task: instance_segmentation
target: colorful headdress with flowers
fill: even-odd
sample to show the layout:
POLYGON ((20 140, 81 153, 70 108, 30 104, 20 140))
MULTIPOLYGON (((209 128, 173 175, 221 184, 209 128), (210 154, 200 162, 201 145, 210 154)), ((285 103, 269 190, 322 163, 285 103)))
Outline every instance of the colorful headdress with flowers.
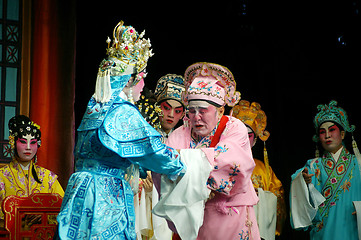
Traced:
MULTIPOLYGON (((321 125, 325 122, 333 122, 339 124, 344 130, 348 132, 352 132, 355 130, 355 126, 349 124, 347 115, 346 111, 342 108, 337 106, 337 101, 333 100, 331 100, 329 104, 330 105, 324 104, 318 105, 317 108, 319 112, 316 115, 314 119, 314 125, 317 131, 321 125)), ((313 138, 314 141, 317 142, 319 141, 318 135, 316 134, 313 138)))
POLYGON ((18 138, 22 138, 27 135, 30 135, 37 139, 38 146, 41 146, 41 135, 40 126, 30 120, 27 116, 22 115, 19 115, 12 117, 9 121, 8 125, 9 129, 9 143, 12 149, 16 148, 15 147, 15 143, 18 138))
POLYGON ((185 90, 184 83, 184 79, 182 76, 174 74, 167 74, 159 79, 156 86, 155 91, 155 95, 158 103, 162 101, 171 99, 175 100, 179 102, 184 106, 183 99, 182 100, 185 90))
POLYGON ((265 113, 261 110, 261 106, 260 104, 256 102, 252 102, 252 104, 250 104, 250 102, 245 100, 241 100, 237 105, 233 107, 232 111, 232 115, 240 120, 251 128, 258 138, 259 137, 262 141, 266 141, 269 138, 270 134, 269 132, 265 130, 267 123, 267 118, 265 113))
MULTIPOLYGON (((108 46, 106 50, 108 57, 101 62, 98 73, 95 92, 93 96, 97 101, 104 102, 108 102, 111 95, 111 87, 110 76, 121 76, 135 74, 136 75, 133 81, 133 86, 139 82, 141 78, 144 78, 146 74, 145 71, 149 58, 153 56, 150 40, 144 38, 145 30, 140 34, 131 26, 124 26, 124 22, 120 21, 113 30, 113 37, 112 41, 108 36, 107 42, 108 46)), ((121 86, 125 86, 122 82, 121 86)), ((129 80, 129 78, 123 78, 129 80)))
POLYGON ((186 92, 184 100, 185 104, 190 100, 205 100, 210 101, 222 106, 226 105, 232 107, 239 102, 240 98, 240 93, 236 89, 236 83, 234 79, 233 75, 230 70, 223 66, 217 64, 204 62, 200 62, 192 65, 187 68, 185 72, 185 86, 186 92))

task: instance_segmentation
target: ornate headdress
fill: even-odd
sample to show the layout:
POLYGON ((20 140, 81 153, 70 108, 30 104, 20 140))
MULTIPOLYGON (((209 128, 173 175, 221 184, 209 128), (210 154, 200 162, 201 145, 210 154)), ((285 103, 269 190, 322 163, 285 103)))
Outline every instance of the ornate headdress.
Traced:
MULTIPOLYGON (((348 117, 346 111, 342 108, 337 106, 337 101, 333 100, 331 100, 329 104, 330 105, 324 104, 318 105, 317 108, 319 112, 316 115, 314 119, 314 124, 316 131, 318 130, 321 125, 325 122, 333 122, 339 124, 344 130, 348 132, 353 133, 355 129, 355 126, 349 124, 348 117)), ((354 153, 360 165, 361 165, 361 155, 357 146, 357 144, 352 134, 352 145, 354 153)), ((316 133, 313 137, 313 141, 317 142, 319 141, 319 137, 317 131, 316 133)), ((316 157, 319 157, 319 153, 317 148, 316 151, 316 157)), ((361 172, 361 167, 360 169, 360 174, 361 172)))
MULTIPOLYGON (((314 119, 314 125, 317 131, 321 125, 325 122, 334 122, 340 125, 344 130, 348 132, 352 132, 355 130, 355 126, 349 124, 347 114, 345 110, 340 107, 337 106, 337 101, 333 100, 331 100, 329 104, 330 105, 324 104, 318 105, 317 108, 319 112, 316 115, 314 119)), ((312 138, 316 142, 320 141, 317 135, 317 134, 312 138)))
POLYGON ((12 117, 9 121, 8 125, 9 129, 9 143, 12 149, 16 148, 15 147, 15 143, 18 138, 22 138, 27 135, 30 135, 37 139, 38 146, 41 146, 41 135, 40 126, 30 120, 27 116, 22 115, 19 115, 12 117))
MULTIPOLYGON (((133 82, 133 86, 137 84, 141 78, 145 77, 145 68, 147 65, 148 59, 154 55, 151 49, 150 39, 144 39, 145 30, 139 35, 137 31, 131 26, 123 26, 124 22, 120 21, 113 30, 113 41, 108 37, 107 41, 108 46, 107 51, 108 58, 103 60, 100 64, 97 79, 95 92, 93 96, 97 101, 106 102, 110 100, 112 85, 111 87, 110 76, 121 76, 133 74, 137 74, 133 82)), ((125 83, 118 83, 116 84, 124 88, 130 77, 125 79, 124 77, 125 83)))
POLYGON ((234 79, 233 74, 227 68, 217 64, 204 62, 200 62, 192 65, 187 68, 185 72, 185 79, 186 97, 184 98, 184 102, 188 102, 190 100, 205 100, 210 101, 222 106, 226 104, 231 107, 238 103, 240 99, 240 93, 236 89, 236 83, 234 79))
POLYGON ((270 176, 270 172, 268 155, 266 147, 265 141, 269 138, 270 134, 269 132, 265 130, 267 123, 267 118, 265 113, 261 109, 261 105, 256 102, 251 103, 245 100, 241 100, 238 105, 234 106, 232 109, 232 115, 240 120, 252 129, 256 136, 260 138, 264 143, 264 163, 266 167, 266 176, 267 174, 265 190, 269 190, 270 182, 269 183, 270 176))
POLYGON ((162 101, 171 99, 176 100, 182 104, 184 106, 182 99, 185 90, 184 83, 184 79, 182 76, 174 74, 167 74, 159 79, 156 86, 155 93, 154 93, 156 97, 158 103, 162 101))
POLYGON ((250 102, 245 100, 241 100, 237 105, 233 107, 232 111, 233 113, 232 115, 237 118, 250 127, 257 136, 258 137, 263 141, 265 141, 269 138, 270 134, 269 132, 265 130, 267 123, 267 118, 265 113, 261 109, 260 103, 254 102, 251 105, 250 102))

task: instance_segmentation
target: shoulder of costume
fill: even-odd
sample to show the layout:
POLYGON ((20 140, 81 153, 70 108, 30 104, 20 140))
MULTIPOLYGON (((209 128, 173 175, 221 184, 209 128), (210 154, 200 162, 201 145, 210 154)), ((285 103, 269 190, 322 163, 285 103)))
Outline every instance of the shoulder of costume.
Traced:
POLYGON ((114 105, 105 118, 102 127, 106 133, 116 140, 120 142, 128 142, 143 139, 149 137, 161 137, 161 135, 152 127, 148 124, 139 111, 136 106, 131 103, 126 101, 122 101, 114 105))
POLYGON ((102 124, 109 111, 113 106, 113 105, 117 99, 118 104, 122 102, 127 102, 119 97, 119 92, 121 91, 115 91, 112 95, 111 99, 107 102, 104 103, 96 101, 94 97, 93 98, 92 96, 87 105, 87 108, 84 114, 80 125, 77 130, 80 131, 84 131, 93 130, 99 128, 102 124))
POLYGON ((152 127, 148 124, 139 111, 136 106, 126 101, 118 102, 109 111, 102 124, 98 129, 98 135, 102 144, 122 157, 139 157, 159 151, 165 147, 161 140, 161 135, 152 127))
POLYGON ((1 173, 9 169, 10 168, 10 164, 8 164, 4 165, 4 166, 0 168, 0 171, 1 173))
POLYGON ((34 166, 38 172, 39 171, 43 172, 47 175, 52 175, 53 177, 57 177, 57 175, 55 173, 50 170, 40 166, 36 164, 34 166))
POLYGON ((240 130, 248 132, 246 127, 244 123, 240 120, 239 119, 232 116, 228 116, 227 114, 228 119, 229 119, 226 126, 230 129, 234 128, 238 128, 237 132, 238 131, 240 131, 240 130))

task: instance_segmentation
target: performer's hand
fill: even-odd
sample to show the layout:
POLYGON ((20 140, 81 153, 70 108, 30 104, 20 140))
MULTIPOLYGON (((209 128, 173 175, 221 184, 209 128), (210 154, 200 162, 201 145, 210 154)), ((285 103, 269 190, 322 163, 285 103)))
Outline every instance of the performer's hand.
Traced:
POLYGON ((153 183, 150 171, 147 171, 147 178, 143 180, 143 185, 145 192, 151 192, 153 188, 153 183))
POLYGON ((352 214, 352 215, 356 215, 357 213, 355 210, 352 214))
POLYGON ((307 185, 308 184, 312 182, 312 176, 313 178, 314 174, 308 174, 308 168, 306 167, 302 172, 303 177, 307 185))

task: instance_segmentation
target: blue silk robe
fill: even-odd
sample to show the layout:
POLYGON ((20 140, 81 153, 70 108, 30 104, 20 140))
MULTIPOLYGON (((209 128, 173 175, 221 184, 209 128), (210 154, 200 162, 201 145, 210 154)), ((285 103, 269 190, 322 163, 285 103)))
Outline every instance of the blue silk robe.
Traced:
MULTIPOLYGON (((321 158, 309 160, 306 165, 310 174, 315 174, 312 178, 312 182, 315 187, 323 196, 326 200, 319 206, 317 213, 312 222, 312 226, 309 226, 311 239, 323 240, 341 239, 354 240, 358 239, 356 216, 351 214, 356 210, 353 205, 353 201, 361 201, 361 181, 359 167, 356 157, 349 153, 347 149, 343 148, 337 162, 330 153, 326 152, 321 158)), ((304 167, 292 175, 292 180, 304 169, 304 167)), ((291 224, 293 227, 292 217, 291 215, 291 224)))
POLYGON ((172 178, 180 174, 184 167, 177 152, 162 143, 160 134, 145 121, 135 106, 119 97, 121 87, 114 88, 114 84, 124 83, 124 76, 111 77, 112 89, 119 89, 113 92, 111 100, 105 104, 97 102, 93 98, 89 101, 86 113, 78 130, 78 137, 75 151, 76 171, 70 178, 65 194, 61 210, 58 216, 58 235, 62 239, 136 239, 135 226, 135 217, 133 199, 133 193, 129 183, 124 178, 127 168, 133 163, 150 170, 167 175, 172 178))

